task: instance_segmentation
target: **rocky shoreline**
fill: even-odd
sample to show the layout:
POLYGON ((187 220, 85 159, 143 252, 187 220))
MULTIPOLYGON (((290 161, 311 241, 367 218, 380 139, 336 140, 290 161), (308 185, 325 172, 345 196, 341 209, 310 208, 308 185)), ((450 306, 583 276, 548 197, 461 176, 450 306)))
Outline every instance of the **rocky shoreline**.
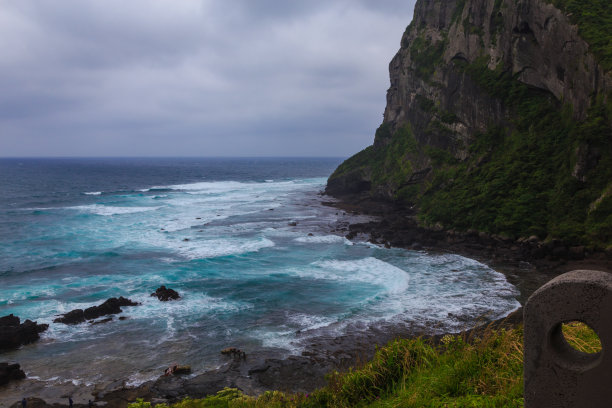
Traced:
MULTIPOLYGON (((129 387, 122 381, 88 387, 69 384, 60 389, 46 390, 44 384, 38 384, 39 398, 28 400, 28 407, 58 407, 67 405, 67 396, 72 395, 76 406, 87 403, 90 398, 97 406, 122 407, 138 398, 158 402, 172 402, 188 396, 195 398, 213 394, 224 387, 236 387, 248 394, 254 395, 270 389, 298 392, 308 392, 325 385, 325 374, 333 370, 343 370, 368 360, 373 356, 376 345, 382 345, 394 338, 419 335, 421 328, 382 323, 374 325, 347 328, 341 337, 324 334, 306 339, 301 355, 279 355, 278 351, 264 350, 244 356, 228 353, 227 362, 218 369, 195 375, 178 375, 164 376, 136 387, 129 387)), ((343 221, 331 226, 333 232, 360 241, 365 239, 381 245, 433 252, 451 252, 467 256, 486 263, 505 275, 520 291, 519 301, 523 304, 532 292, 553 277, 570 269, 585 268, 609 270, 609 254, 602 252, 590 253, 584 249, 568 248, 561 249, 528 239, 520 242, 473 232, 461 233, 439 229, 425 229, 418 226, 413 215, 388 203, 362 200, 357 205, 323 196, 323 204, 338 208, 338 212, 355 213, 373 216, 369 222, 353 224, 343 221)), ((24 383, 14 387, 11 394, 17 396, 20 386, 33 388, 33 384, 24 383)), ((514 324, 521 320, 522 316, 518 311, 511 319, 514 324)), ((14 407, 21 406, 16 401, 14 407)))
POLYGON ((557 240, 542 242, 536 236, 516 239, 474 231, 461 232, 453 230, 447 230, 440 226, 433 228, 425 228, 418 225, 414 210, 399 207, 391 202, 374 200, 357 196, 342 196, 336 199, 325 195, 323 205, 328 205, 350 213, 373 216, 377 219, 369 222, 338 226, 335 233, 344 233, 348 239, 365 238, 379 245, 432 252, 453 253, 465 256, 485 263, 505 275, 509 281, 519 289, 521 295, 519 300, 522 305, 534 291, 553 277, 575 269, 595 269, 612 272, 612 251, 590 250, 582 246, 569 246, 557 240))

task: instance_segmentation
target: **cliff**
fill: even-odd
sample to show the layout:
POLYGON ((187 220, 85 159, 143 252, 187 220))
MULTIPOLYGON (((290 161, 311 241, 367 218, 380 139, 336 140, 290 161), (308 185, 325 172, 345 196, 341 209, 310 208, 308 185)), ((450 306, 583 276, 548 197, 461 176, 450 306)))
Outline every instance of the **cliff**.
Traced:
POLYGON ((373 145, 345 161, 329 178, 326 193, 353 202, 368 199, 391 201, 407 212, 416 212, 420 225, 461 231, 476 230, 512 238, 529 237, 606 247, 612 243, 612 5, 606 0, 417 0, 413 21, 402 36, 400 49, 389 65, 390 81, 383 123, 376 132, 373 145))

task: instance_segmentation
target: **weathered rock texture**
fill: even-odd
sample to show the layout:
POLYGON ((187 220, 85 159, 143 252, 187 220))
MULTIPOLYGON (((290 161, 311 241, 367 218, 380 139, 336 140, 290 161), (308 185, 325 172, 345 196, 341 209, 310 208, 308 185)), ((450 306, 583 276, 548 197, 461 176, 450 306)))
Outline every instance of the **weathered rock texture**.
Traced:
MULTIPOLYGON (((488 67, 493 70, 500 64, 524 83, 552 94, 558 99, 571 104, 577 117, 585 119, 592 95, 602 90, 612 91, 612 76, 605 73, 589 50, 589 46, 578 34, 578 27, 573 25, 564 13, 542 0, 506 0, 499 2, 487 0, 467 0, 460 15, 457 8, 459 1, 420 1, 416 4, 414 19, 418 24, 412 24, 402 37, 402 47, 389 65, 391 86, 388 90, 384 121, 391 124, 393 130, 407 123, 411 123, 416 134, 422 135, 433 116, 419 108, 417 94, 437 102, 441 108, 459 116, 455 131, 467 142, 478 131, 485 131, 491 122, 503 122, 509 114, 499 100, 485 92, 463 73, 455 68, 454 60, 473 62, 485 54, 488 67), (433 75, 428 79, 418 78, 419 61, 412 58, 411 47, 420 37, 435 43, 447 41, 447 45, 433 75)), ((446 137, 439 143, 433 138, 427 141, 433 145, 447 143, 446 137)))
POLYGON ((121 313, 122 311, 121 307, 126 306, 136 306, 140 304, 124 297, 120 297, 118 298, 110 298, 100 305, 91 307, 84 310, 82 309, 75 309, 55 319, 54 322, 59 323, 72 324, 76 324, 84 322, 87 320, 95 319, 102 316, 121 313))
POLYGON ((180 298, 180 297, 179 293, 174 290, 170 288, 166 288, 163 284, 162 286, 158 288, 155 292, 151 294, 152 297, 156 297, 161 301, 165 301, 176 300, 180 298))
POLYGON ((31 343, 39 339, 39 334, 45 331, 49 326, 45 324, 38 324, 35 322, 28 320, 22 323, 18 317, 11 314, 0 318, 0 350, 15 349, 22 345, 31 343))
MULTIPOLYGON (((602 68, 568 15, 543 0, 418 0, 413 21, 403 35, 400 49, 389 65, 390 83, 383 123, 376 133, 374 144, 341 165, 329 179, 326 192, 331 195, 353 199, 372 198, 392 201, 420 211, 422 223, 466 230, 471 228, 518 237, 536 234, 542 239, 549 235, 566 238, 568 230, 578 230, 582 238, 589 234, 591 241, 610 241, 610 236, 602 237, 600 218, 591 227, 587 218, 610 196, 612 179, 602 175, 602 163, 608 160, 605 146, 612 142, 611 104, 612 96, 612 74, 602 68), (570 209, 571 219, 560 217, 545 220, 530 230, 527 220, 521 226, 507 215, 493 216, 485 223, 448 211, 443 214, 430 208, 465 200, 458 197, 458 189, 473 189, 474 195, 482 193, 484 201, 491 202, 489 189, 502 189, 505 202, 539 200, 543 209, 583 189, 584 197, 570 209), (539 188, 547 197, 538 197, 538 187, 530 185, 529 174, 522 175, 510 167, 524 159, 524 173, 540 165, 545 173, 539 188), (496 172, 506 178, 494 184, 494 176, 482 172, 496 172), (453 200, 441 198, 442 191, 453 200), (517 158, 508 159, 507 155, 516 154, 517 158)), ((464 212, 484 207, 475 201, 464 212)))

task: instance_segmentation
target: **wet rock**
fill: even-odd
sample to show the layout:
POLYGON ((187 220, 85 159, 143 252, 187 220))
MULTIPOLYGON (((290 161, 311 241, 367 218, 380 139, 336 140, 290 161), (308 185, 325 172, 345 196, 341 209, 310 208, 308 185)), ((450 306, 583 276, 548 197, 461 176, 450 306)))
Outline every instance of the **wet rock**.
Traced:
POLYGON ((177 366, 174 371, 173 374, 178 375, 183 374, 187 374, 191 373, 191 366, 187 365, 182 365, 184 366, 177 366))
POLYGON ((21 370, 19 364, 11 364, 4 362, 0 364, 0 385, 6 384, 10 381, 24 379, 26 376, 23 370, 21 370))
POLYGON ((222 350, 221 349, 221 354, 225 355, 229 355, 235 357, 244 358, 242 359, 246 358, 246 353, 243 351, 235 347, 228 347, 222 350))
POLYGON ((158 288, 155 292, 151 294, 152 297, 156 297, 161 301, 165 301, 176 300, 180 298, 180 297, 179 293, 174 290, 170 288, 166 288, 163 284, 162 286, 158 288))
POLYGON ((290 223, 289 221, 288 226, 297 226, 297 222, 293 221, 291 222, 290 223))
POLYGON ((187 365, 174 365, 172 366, 167 368, 164 372, 164 376, 174 375, 178 375, 187 374, 191 373, 191 366, 187 365))
POLYGON ((59 318, 54 319, 54 323, 77 324, 83 322, 86 320, 84 316, 84 309, 75 309, 63 315, 59 318))
POLYGON ((39 334, 48 328, 48 324, 38 324, 30 320, 21 323, 20 318, 11 314, 0 318, 0 350, 5 349, 15 349, 22 345, 31 343, 39 339, 39 334))
POLYGON ((82 309, 75 309, 55 319, 54 322, 68 324, 78 324, 88 320, 95 319, 102 316, 121 313, 122 311, 121 307, 126 306, 136 306, 140 304, 124 297, 120 297, 118 298, 110 298, 100 305, 91 307, 84 310, 82 309))
POLYGON ((98 321, 92 320, 88 322, 92 325, 96 325, 106 323, 112 321, 113 319, 114 318, 110 317, 98 321))
POLYGON ((248 374, 251 375, 259 373, 262 373, 266 371, 271 367, 269 364, 264 364, 266 365, 262 365, 254 367, 248 370, 248 374))
POLYGON ((13 326, 18 326, 20 323, 20 318, 11 314, 0 318, 0 327, 13 326))

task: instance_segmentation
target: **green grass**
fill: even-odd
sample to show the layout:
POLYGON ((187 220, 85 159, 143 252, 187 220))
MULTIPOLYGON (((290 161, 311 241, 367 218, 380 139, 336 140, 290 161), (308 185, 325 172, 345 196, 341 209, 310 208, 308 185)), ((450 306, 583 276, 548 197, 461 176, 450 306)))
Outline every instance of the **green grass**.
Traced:
MULTIPOLYGON (((446 335, 438 345, 422 339, 398 339, 379 349, 371 361, 358 368, 342 373, 332 372, 328 377, 328 385, 310 394, 292 394, 275 391, 269 391, 257 397, 246 396, 236 389, 224 389, 216 395, 197 400, 187 399, 172 405, 172 408, 218 408, 259 407, 263 408, 292 407, 454 407, 523 407, 523 388, 522 327, 511 329, 487 330, 478 337, 471 337, 446 335)), ((563 328, 565 336, 585 352, 594 352, 600 347, 599 338, 584 324, 570 324, 563 328)), ((140 400, 129 405, 129 408, 149 408, 150 403, 140 400)))
POLYGON ((567 342, 575 349, 584 353, 592 354, 600 352, 602 349, 601 341, 595 331, 583 323, 575 321, 562 324, 562 332, 567 342))

